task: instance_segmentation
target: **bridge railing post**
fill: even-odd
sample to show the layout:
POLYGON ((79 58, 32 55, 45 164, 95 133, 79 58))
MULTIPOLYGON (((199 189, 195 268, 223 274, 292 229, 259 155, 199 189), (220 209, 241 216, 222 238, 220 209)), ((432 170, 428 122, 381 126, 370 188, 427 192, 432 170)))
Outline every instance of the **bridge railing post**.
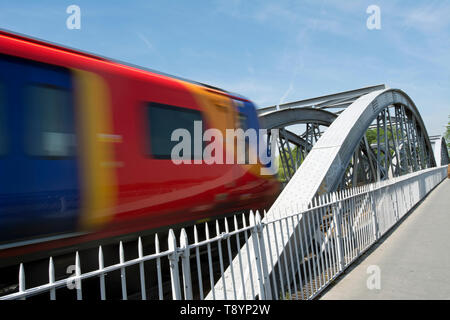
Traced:
POLYGON ((182 250, 181 259, 183 278, 183 282, 185 298, 187 300, 193 300, 192 285, 191 277, 190 260, 190 253, 189 249, 188 238, 185 229, 183 228, 180 235, 180 246, 182 250))
POLYGON ((170 228, 168 238, 168 247, 170 252, 173 252, 168 255, 171 278, 172 294, 173 300, 181 300, 181 294, 179 274, 179 268, 178 264, 179 256, 177 245, 176 238, 172 229, 170 228))
POLYGON ((269 300, 272 300, 272 295, 270 281, 267 264, 266 247, 266 243, 265 245, 263 231, 265 227, 265 224, 261 222, 261 217, 258 210, 257 210, 255 220, 257 229, 257 233, 259 242, 259 246, 261 255, 261 260, 263 277, 265 292, 265 298, 269 300))
POLYGON ((262 273, 261 266, 262 266, 261 259, 259 244, 258 237, 258 226, 256 221, 255 220, 255 216, 253 212, 251 210, 249 219, 250 221, 251 231, 251 235, 253 242, 253 248, 258 279, 260 295, 259 299, 263 300, 267 299, 265 292, 264 281, 264 277, 262 273))
POLYGON ((332 202, 333 222, 335 226, 336 230, 336 248, 338 261, 339 271, 340 273, 345 267, 345 262, 344 247, 342 229, 342 216, 341 218, 342 209, 340 200, 337 196, 336 192, 332 194, 332 202))
POLYGON ((371 184, 369 187, 369 193, 371 201, 372 213, 372 221, 373 233, 374 241, 378 240, 378 228, 379 230, 378 224, 376 208, 375 197, 375 188, 374 184, 371 184))

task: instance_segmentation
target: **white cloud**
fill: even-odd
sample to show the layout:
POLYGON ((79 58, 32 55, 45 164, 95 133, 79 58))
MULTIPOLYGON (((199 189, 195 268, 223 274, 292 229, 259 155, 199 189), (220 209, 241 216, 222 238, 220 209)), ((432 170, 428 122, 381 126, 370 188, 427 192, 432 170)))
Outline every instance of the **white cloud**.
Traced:
POLYGON ((433 2, 433 3, 409 9, 404 12, 400 11, 401 15, 403 19, 403 26, 408 28, 412 28, 424 33, 435 33, 441 31, 450 26, 450 4, 447 2, 433 2))
POLYGON ((293 22, 297 21, 298 15, 294 12, 296 11, 278 3, 271 3, 261 7, 255 11, 252 15, 253 19, 257 20, 259 22, 275 21, 279 21, 284 23, 289 22, 293 22))
POLYGON ((154 50, 153 46, 150 42, 147 37, 145 37, 142 33, 138 32, 137 33, 138 37, 143 41, 150 51, 153 51, 154 50))

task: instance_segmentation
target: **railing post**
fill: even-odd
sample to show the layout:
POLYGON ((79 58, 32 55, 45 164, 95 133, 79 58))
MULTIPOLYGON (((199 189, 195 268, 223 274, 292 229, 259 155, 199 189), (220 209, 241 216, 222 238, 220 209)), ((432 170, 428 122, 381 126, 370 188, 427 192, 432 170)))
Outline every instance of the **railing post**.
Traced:
POLYGON ((376 192, 374 191, 375 187, 372 183, 369 187, 369 192, 371 201, 372 211, 372 218, 373 230, 374 242, 378 240, 378 223, 376 211, 376 206, 374 194, 376 192))
POLYGON ((398 219, 396 221, 397 223, 400 219, 400 214, 399 199, 399 195, 398 197, 399 190, 401 187, 402 182, 396 182, 393 186, 395 190, 395 196, 396 206, 397 214, 396 218, 398 219))
POLYGON ((337 193, 333 193, 332 196, 333 205, 332 203, 333 219, 333 221, 336 228, 336 239, 337 253, 339 269, 340 273, 345 267, 345 263, 344 250, 341 221, 341 209, 340 200, 337 199, 336 194, 337 193), (339 200, 339 205, 338 203, 339 200))
MULTIPOLYGON (((141 296, 142 300, 146 300, 147 298, 146 292, 145 277, 144 263, 140 261, 139 266, 140 272, 141 292, 141 296)), ((140 236, 138 239, 138 255, 139 259, 143 259, 144 255, 143 253, 143 249, 142 240, 140 236)))
POLYGON ((261 217, 258 210, 256 213, 256 224, 260 250, 263 276, 264 280, 265 294, 266 299, 271 300, 272 300, 271 288, 267 265, 267 258, 265 249, 265 245, 263 231, 265 226, 266 225, 262 223, 261 218, 261 217))
MULTIPOLYGON (((75 261, 75 275, 78 277, 82 276, 81 275, 81 267, 79 255, 78 251, 76 252, 75 261)), ((80 278, 77 278, 76 283, 77 300, 82 300, 82 291, 81 282, 80 278)))
MULTIPOLYGON (((25 275, 23 263, 21 263, 19 269, 19 292, 24 292, 25 290, 25 275)), ((24 297, 20 298, 20 300, 26 300, 26 299, 25 295, 24 297)))
POLYGON ((185 229, 183 228, 181 232, 180 239, 180 246, 183 251, 181 255, 182 262, 183 282, 184 288, 185 300, 191 300, 193 299, 192 288, 191 278, 190 263, 190 254, 188 244, 188 238, 185 229))
POLYGON ((168 256, 171 275, 172 294, 173 300, 181 300, 181 293, 180 286, 179 271, 178 264, 179 256, 178 256, 176 239, 172 229, 170 228, 168 238, 168 245, 169 251, 173 252, 168 256))
MULTIPOLYGON (((100 278, 100 294, 101 300, 106 300, 106 296, 105 279, 105 274, 103 273, 101 273, 100 278)), ((99 262, 99 270, 101 270, 101 272, 104 268, 104 258, 103 253, 102 246, 99 246, 98 258, 99 262)))
MULTIPOLYGON (((266 299, 264 287, 264 280, 262 275, 261 266, 261 259, 259 250, 257 227, 255 222, 255 218, 254 214, 251 210, 250 213, 250 217, 249 217, 251 229, 251 236, 253 240, 253 246, 255 257, 255 262, 257 269, 259 287, 260 295, 260 300, 264 300, 266 299)), ((251 266, 248 267, 251 268, 251 266)))
MULTIPOLYGON (((55 281, 55 271, 54 266, 53 259, 54 258, 50 257, 49 262, 49 284, 53 284, 55 281)), ((56 300, 56 292, 55 288, 52 288, 50 291, 50 300, 56 300)))

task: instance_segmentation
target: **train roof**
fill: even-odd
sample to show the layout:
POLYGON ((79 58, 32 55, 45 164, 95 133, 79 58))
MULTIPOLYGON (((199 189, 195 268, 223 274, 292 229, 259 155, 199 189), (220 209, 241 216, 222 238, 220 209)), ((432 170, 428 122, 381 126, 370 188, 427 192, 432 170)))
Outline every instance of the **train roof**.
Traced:
POLYGON ((55 43, 26 35, 11 31, 0 28, 0 35, 2 35, 13 38, 32 43, 37 44, 51 48, 56 49, 101 61, 119 65, 123 65, 129 67, 142 71, 146 71, 155 74, 178 80, 201 86, 206 88, 210 91, 214 91, 220 94, 228 96, 232 98, 246 101, 250 101, 248 99, 242 96, 211 85, 196 81, 158 71, 148 68, 129 63, 115 59, 110 58, 77 49, 65 46, 55 43))

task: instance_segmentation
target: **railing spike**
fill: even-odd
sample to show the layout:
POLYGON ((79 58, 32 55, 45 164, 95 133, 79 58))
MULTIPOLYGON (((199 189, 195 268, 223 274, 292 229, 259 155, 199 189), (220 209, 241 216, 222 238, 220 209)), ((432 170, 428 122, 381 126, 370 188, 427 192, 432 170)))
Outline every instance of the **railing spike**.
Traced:
POLYGON ((160 251, 159 241, 159 237, 157 233, 155 235, 155 247, 156 253, 159 253, 160 251))
MULTIPOLYGON (((25 290, 25 275, 23 263, 20 263, 19 270, 19 292, 24 292, 25 290)), ((20 299, 23 300, 27 299, 24 297, 20 299)))
POLYGON ((138 254, 139 258, 142 258, 143 256, 143 246, 141 237, 139 237, 138 240, 138 254))
POLYGON ((229 231, 229 228, 227 218, 224 219, 225 229, 225 231, 228 235, 229 231))
MULTIPOLYGON (((100 276, 100 290, 101 300, 106 300, 105 278, 105 276, 103 272, 100 276)), ((102 247, 100 244, 98 252, 98 256, 99 270, 103 270, 104 268, 104 259, 102 247)))
MULTIPOLYGON (((55 272, 53 259, 51 256, 49 259, 49 283, 52 284, 55 282, 55 272)), ((50 298, 51 300, 55 300, 56 299, 55 290, 53 287, 50 291, 50 298)))
POLYGON ((217 219, 215 224, 216 228, 216 236, 219 236, 220 234, 220 229, 219 224, 217 219))
POLYGON ((254 226, 255 224, 255 217, 253 212, 251 209, 249 219, 249 224, 250 226, 254 226))
MULTIPOLYGON (((79 253, 80 252, 76 251, 75 260, 75 273, 77 277, 81 276, 81 265, 80 260, 79 253)), ((82 294, 81 279, 77 278, 76 282, 77 300, 82 300, 82 294)))
POLYGON ((198 242, 198 231, 196 225, 194 225, 194 243, 197 244, 198 242))

